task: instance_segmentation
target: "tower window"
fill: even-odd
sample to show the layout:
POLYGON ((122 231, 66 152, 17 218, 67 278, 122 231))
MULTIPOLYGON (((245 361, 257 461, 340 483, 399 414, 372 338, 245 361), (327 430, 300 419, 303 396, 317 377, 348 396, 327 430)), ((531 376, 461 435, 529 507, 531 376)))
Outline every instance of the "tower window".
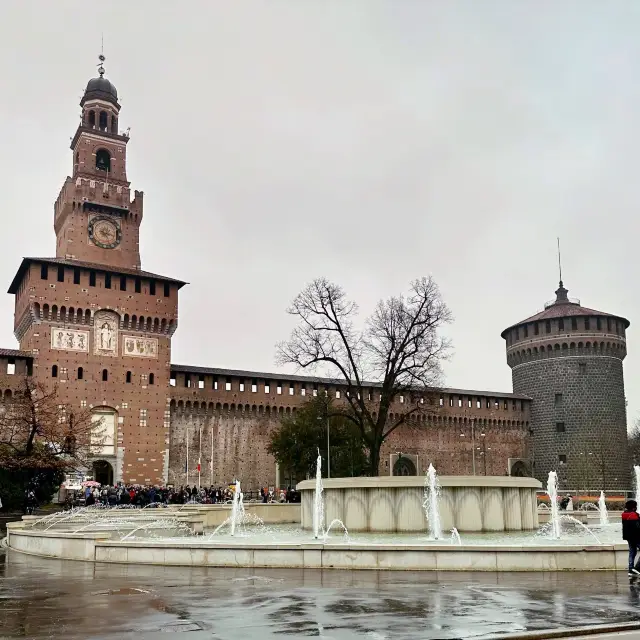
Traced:
POLYGON ((126 276, 121 276, 120 281, 120 290, 122 291, 126 291, 127 289, 127 280, 126 276))
POLYGON ((571 321, 571 327, 573 331, 577 330, 577 318, 573 317, 571 321))
POLYGON ((100 130, 107 130, 108 122, 108 116, 107 112, 103 111, 101 111, 99 115, 99 126, 100 130))
POLYGON ((96 169, 103 171, 111 171, 111 158, 109 152, 105 149, 99 149, 96 153, 96 169))
POLYGON ((111 118, 111 132, 117 134, 118 128, 118 126, 117 117, 112 115, 111 118))
POLYGON ((244 392, 245 390, 245 384, 244 380, 240 380, 239 385, 239 390, 240 392, 244 392))
POLYGON ((155 281, 151 280, 149 284, 149 294, 155 296, 156 294, 156 285, 155 281))
POLYGON ((164 283, 164 297, 166 298, 170 297, 170 287, 169 283, 164 283))
POLYGON ((567 456, 564 454, 560 454, 558 457, 559 464, 566 464, 567 460, 567 456))
POLYGON ((10 375, 14 375, 16 370, 15 359, 11 358, 8 360, 7 367, 7 374, 10 375))
POLYGON ((587 367, 586 363, 579 363, 579 373, 582 374, 586 374, 586 371, 587 367))
POLYGON ((64 266, 58 266, 57 273, 57 281, 60 282, 64 282, 64 266))
POLYGON ((550 320, 547 320, 545 324, 547 325, 545 327, 546 333, 551 333, 551 324, 550 320))
POLYGON ((80 284, 81 280, 81 273, 80 269, 76 268, 74 270, 73 282, 77 285, 80 284))
POLYGON ((556 422, 556 432, 559 433, 563 433, 566 431, 564 422, 556 422))
POLYGON ((108 381, 108 371, 107 369, 103 369, 102 372, 102 381, 108 381))
POLYGON ((562 331, 564 330, 564 319, 562 318, 560 318, 558 322, 559 330, 562 331))
POLYGON ((137 293, 141 293, 141 282, 140 278, 136 278, 135 281, 135 292, 137 293))
POLYGON ((83 368, 81 367, 79 367, 77 371, 77 378, 78 380, 82 380, 83 378, 83 368))
POLYGON ((589 318, 585 318, 585 322, 584 320, 585 326, 585 330, 590 330, 590 320, 589 318))
POLYGON ((96 123, 95 113, 93 110, 89 112, 88 123, 91 128, 94 128, 96 123))
POLYGON ((41 279, 46 280, 48 279, 48 265, 44 264, 42 264, 41 267, 41 279))
POLYGON ((90 271, 89 276, 89 285, 92 286, 96 287, 96 272, 94 271, 90 271))
POLYGON ((126 374, 126 383, 131 383, 132 375, 131 371, 127 371, 126 374))
POLYGON ((198 389, 204 389, 205 387, 205 379, 203 375, 199 375, 198 382, 198 389))
POLYGON ((601 318, 597 317, 599 318, 596 318, 596 324, 597 330, 601 330, 602 326, 601 325, 601 318))
POLYGON ((225 387, 225 391, 231 391, 232 389, 232 383, 231 378, 226 378, 225 387))
POLYGON ((107 274, 109 273, 105 274, 105 285, 104 283, 105 288, 110 289, 111 289, 111 274, 107 274))
POLYGON ((562 405, 563 399, 563 394, 561 393, 556 393, 555 396, 554 402, 556 407, 558 407, 562 405))
POLYGON ((51 371, 51 375, 53 378, 57 378, 58 376, 58 367, 57 365, 53 365, 51 371))
POLYGON ((150 373, 148 379, 149 384, 152 385, 154 384, 155 380, 154 373, 150 373))
POLYGON ((609 318, 607 318, 607 331, 611 331, 611 319, 609 318))

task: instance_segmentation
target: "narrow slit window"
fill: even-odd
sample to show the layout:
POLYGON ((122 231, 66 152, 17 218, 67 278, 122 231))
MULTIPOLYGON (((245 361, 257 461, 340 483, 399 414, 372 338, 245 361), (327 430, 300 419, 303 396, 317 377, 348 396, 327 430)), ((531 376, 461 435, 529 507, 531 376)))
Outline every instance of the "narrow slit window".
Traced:
POLYGON ((107 369, 103 369, 102 372, 102 381, 108 381, 108 371, 107 369))

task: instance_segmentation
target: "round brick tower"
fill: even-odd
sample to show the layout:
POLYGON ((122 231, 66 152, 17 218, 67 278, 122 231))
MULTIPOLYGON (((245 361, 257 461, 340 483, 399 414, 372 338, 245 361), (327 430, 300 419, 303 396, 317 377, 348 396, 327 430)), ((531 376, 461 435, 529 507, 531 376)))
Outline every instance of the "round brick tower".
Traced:
POLYGON ((579 300, 569 298, 561 280, 554 301, 546 304, 543 311, 505 329, 501 335, 506 341, 507 361, 512 370, 513 392, 532 397, 531 412, 532 450, 535 477, 544 481, 551 470, 557 471, 561 487, 570 490, 594 490, 627 489, 631 487, 627 439, 626 407, 623 372, 623 360, 627 354, 625 332, 630 323, 622 317, 582 307, 579 300))

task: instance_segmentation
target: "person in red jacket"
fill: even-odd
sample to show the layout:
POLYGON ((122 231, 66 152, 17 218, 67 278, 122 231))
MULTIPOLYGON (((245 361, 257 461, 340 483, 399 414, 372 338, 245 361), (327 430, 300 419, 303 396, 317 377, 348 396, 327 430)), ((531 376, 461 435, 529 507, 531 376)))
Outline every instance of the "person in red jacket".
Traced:
POLYGON ((627 541, 629 549, 628 574, 631 577, 640 576, 640 571, 635 563, 635 559, 637 554, 640 549, 640 515, 637 511, 637 502, 634 500, 628 500, 624 506, 624 510, 622 514, 622 538, 627 541))

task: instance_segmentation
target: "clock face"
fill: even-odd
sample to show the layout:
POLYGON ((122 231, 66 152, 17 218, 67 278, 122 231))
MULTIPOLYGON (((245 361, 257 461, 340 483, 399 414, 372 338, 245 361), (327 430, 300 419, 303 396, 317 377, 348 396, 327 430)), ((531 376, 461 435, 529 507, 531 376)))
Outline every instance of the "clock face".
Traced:
POLYGON ((116 222, 109 218, 104 216, 98 216, 90 219, 88 231, 90 240, 96 245, 102 248, 112 249, 118 246, 120 242, 121 236, 120 228, 116 222))

